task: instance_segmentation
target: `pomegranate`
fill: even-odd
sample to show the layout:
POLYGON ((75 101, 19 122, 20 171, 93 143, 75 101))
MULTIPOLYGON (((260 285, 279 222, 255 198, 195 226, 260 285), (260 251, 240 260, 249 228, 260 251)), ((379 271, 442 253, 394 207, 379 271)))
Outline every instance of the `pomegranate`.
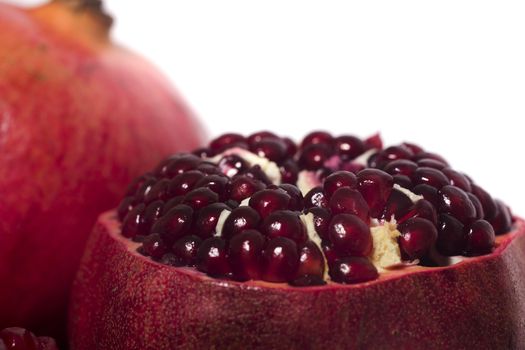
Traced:
POLYGON ((0 3, 0 276, 0 328, 15 324, 33 329, 38 333, 54 335, 64 326, 69 290, 91 226, 100 212, 114 206, 132 178, 143 172, 172 151, 190 149, 197 146, 201 140, 199 125, 171 87, 147 62, 111 42, 108 35, 111 19, 101 11, 100 1, 56 0, 46 5, 32 9, 23 9, 0 3))
POLYGON ((11 328, 6 328, 0 331, 0 350, 59 350, 53 338, 45 337, 37 337, 31 332, 25 329, 17 327, 9 327, 11 328))
POLYGON ((173 155, 156 169, 184 169, 178 172, 153 171, 146 187, 133 184, 118 211, 102 213, 91 237, 74 284, 69 318, 71 347, 75 350, 102 348, 122 349, 219 348, 263 348, 290 349, 313 348, 400 348, 413 349, 518 348, 525 343, 525 253, 525 221, 513 219, 507 207, 459 172, 451 169, 443 158, 410 143, 381 149, 383 143, 377 135, 365 142, 351 135, 335 137, 325 132, 313 132, 292 148, 296 152, 282 152, 286 140, 267 131, 246 137, 229 133, 210 142, 209 151, 173 155), (148 214, 145 199, 161 182, 177 188, 189 172, 200 181, 189 181, 186 190, 163 196, 157 207, 168 206, 159 216, 148 214), (296 163, 298 181, 290 181, 283 163, 296 163), (223 187, 208 185, 221 173, 226 174, 223 187), (254 180, 242 192, 236 183, 239 178, 254 180), (402 186, 393 179, 395 175, 405 176, 402 186), (198 170, 204 164, 210 174, 198 170), (225 163, 243 165, 225 167, 225 163))

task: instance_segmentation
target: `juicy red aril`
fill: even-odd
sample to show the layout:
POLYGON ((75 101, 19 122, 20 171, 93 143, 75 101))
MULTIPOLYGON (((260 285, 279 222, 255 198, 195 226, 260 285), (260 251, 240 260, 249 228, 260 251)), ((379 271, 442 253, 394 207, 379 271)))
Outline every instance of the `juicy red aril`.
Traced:
POLYGON ((229 244, 229 257, 230 265, 232 268, 233 278, 240 281, 244 281, 254 279, 259 279, 261 272, 261 262, 262 254, 265 242, 265 239, 261 233, 255 230, 246 230, 232 238, 229 244))
POLYGON ((231 182, 228 189, 229 198, 236 201, 240 203, 243 200, 247 198, 252 196, 255 192, 259 191, 265 188, 265 186, 262 182, 258 180, 244 175, 236 176, 231 182))
POLYGON ((397 174, 399 175, 393 175, 393 183, 398 185, 406 189, 410 189, 409 190, 413 188, 413 184, 411 180, 408 176, 397 174))
POLYGON ((267 185, 268 185, 272 184, 271 180, 269 180, 266 174, 259 165, 255 165, 242 172, 242 175, 258 180, 262 182, 267 185))
POLYGON ((364 140, 365 147, 367 150, 370 149, 374 149, 381 150, 383 147, 383 143, 381 137, 379 133, 377 133, 364 140))
POLYGON ((296 162, 291 159, 285 161, 281 164, 279 168, 281 176, 281 179, 282 183, 286 183, 295 184, 297 181, 299 170, 299 168, 296 162))
POLYGON ((498 235, 506 233, 511 229, 512 223, 512 216, 509 209, 500 201, 496 200, 497 213, 495 217, 489 221, 494 228, 495 231, 498 235))
POLYGON ((438 233, 436 228, 433 223, 425 219, 416 217, 409 219, 398 227, 401 234, 399 238, 399 245, 405 256, 411 259, 419 259, 426 255, 434 244, 437 238, 438 233))
POLYGON ((150 256, 154 259, 160 259, 168 250, 166 245, 159 234, 154 233, 145 237, 142 243, 143 249, 146 255, 150 256))
POLYGON ((412 152, 408 149, 401 146, 390 146, 380 152, 376 160, 378 168, 382 168, 390 162, 401 159, 409 159, 413 156, 412 152))
POLYGON ((219 199, 224 200, 226 195, 226 189, 229 183, 229 178, 223 175, 208 175, 200 180, 194 185, 197 187, 203 187, 208 188, 219 195, 219 199))
POLYGON ((218 167, 213 163, 209 162, 202 162, 195 170, 202 173, 206 175, 217 175, 222 174, 222 173, 218 167))
POLYGON ((439 189, 444 186, 449 185, 449 181, 447 177, 440 171, 436 169, 427 167, 421 167, 416 170, 413 176, 413 181, 415 185, 422 184, 426 184, 435 188, 439 189))
POLYGON ((202 239, 195 235, 188 235, 179 239, 173 244, 172 248, 172 252, 176 258, 177 265, 188 266, 194 266, 197 262, 197 255, 199 247, 202 243, 202 239))
POLYGON ((282 161, 287 155, 287 148, 285 143, 278 139, 264 139, 260 141, 253 144, 250 148, 251 152, 261 157, 264 157, 270 160, 278 163, 282 161))
POLYGON ((411 218, 420 218, 428 220, 435 225, 437 224, 437 213, 435 208, 428 200, 422 199, 417 201, 407 213, 402 217, 398 219, 398 224, 401 224, 407 220, 411 218))
POLYGON ((177 205, 181 204, 184 198, 184 196, 177 196, 170 199, 170 200, 165 203, 163 208, 162 215, 164 215, 177 205))
POLYGON ((286 137, 281 140, 285 143, 286 147, 286 152, 288 157, 294 157, 297 152, 298 149, 297 146, 293 140, 289 138, 286 137))
POLYGON ((218 166, 222 173, 230 178, 246 170, 248 167, 247 163, 240 157, 232 154, 233 155, 228 155, 224 157, 219 161, 218 166))
POLYGON ((472 192, 480 201, 485 215, 484 218, 489 221, 496 216, 497 212, 497 207, 496 203, 492 197, 482 188, 475 184, 471 184, 472 192))
POLYGON ((263 140, 268 139, 279 139, 279 137, 275 134, 269 131, 262 131, 251 134, 247 139, 248 145, 252 145, 263 140))
POLYGON ((403 141, 402 146, 408 149, 415 155, 416 155, 423 152, 424 150, 419 146, 411 143, 405 142, 404 143, 403 141))
POLYGON ((438 218, 438 237, 436 243, 436 247, 439 253, 446 256, 460 255, 464 250, 466 243, 466 237, 464 231, 464 225, 454 217, 447 214, 440 214, 438 218))
POLYGON ((203 238, 207 238, 211 236, 215 233, 215 230, 219 217, 223 210, 231 210, 226 204, 222 203, 214 203, 203 208, 199 211, 193 227, 193 233, 203 238))
POLYGON ((322 131, 315 131, 305 136, 301 143, 301 148, 304 148, 310 145, 319 144, 331 145, 333 142, 333 137, 330 133, 322 131))
POLYGON ((330 209, 333 214, 338 214, 343 213, 356 215, 362 220, 367 223, 369 222, 369 208, 367 203, 359 191, 345 187, 343 187, 334 192, 334 193, 330 199, 329 204, 330 209))
POLYGON ((135 202, 139 203, 144 201, 145 197, 156 183, 156 179, 150 178, 144 182, 137 190, 134 196, 135 198, 135 202))
POLYGON ((286 282, 291 280, 295 275, 298 267, 299 259, 297 247, 296 243, 294 241, 284 237, 276 237, 268 242, 263 254, 263 268, 262 279, 269 282, 286 282))
POLYGON ((437 160, 431 159, 421 159, 417 161, 417 165, 420 167, 425 167, 432 168, 437 170, 441 170, 447 167, 447 164, 444 163, 437 160))
POLYGON ((301 211, 304 207, 304 199, 301 192, 296 186, 289 184, 283 184, 279 186, 280 189, 285 191, 290 197, 290 200, 288 208, 291 210, 296 211, 301 211))
POLYGON ((170 184, 170 180, 168 179, 161 179, 151 187, 151 188, 145 196, 144 199, 145 204, 148 204, 156 200, 166 200, 168 196, 168 188, 170 184))
POLYGON ((428 152, 420 152, 412 157, 412 160, 417 161, 425 159, 432 159, 440 162, 448 166, 448 163, 444 158, 437 154, 428 152))
POLYGON ((196 156, 192 154, 185 154, 171 160, 163 169, 160 174, 161 176, 171 178, 177 175, 196 168, 202 161, 201 159, 196 156))
POLYGON ((306 210, 306 214, 311 213, 313 216, 313 222, 316 233, 324 240, 328 239, 328 229, 330 221, 332 217, 331 213, 326 209, 317 207, 313 207, 306 210))
POLYGON ((476 215, 476 210, 474 206, 464 191, 457 187, 448 185, 439 190, 440 199, 439 206, 439 211, 452 215, 463 223, 465 224, 470 222, 476 215))
POLYGON ((466 176, 448 167, 445 168, 441 170, 449 180, 451 185, 458 187, 464 191, 466 192, 470 192, 472 188, 471 189, 471 184, 469 180, 468 180, 466 176))
POLYGON ((198 264, 197 265, 198 270, 206 273, 210 276, 221 277, 229 275, 231 271, 230 265, 228 259, 226 247, 226 242, 222 239, 218 237, 212 237, 203 241, 199 247, 197 255, 198 264))
POLYGON ((392 216, 397 219, 401 218, 409 212, 413 205, 413 202, 405 194, 398 190, 394 189, 391 193, 389 198, 385 206, 383 214, 381 215, 381 219, 388 221, 392 220, 392 216))
POLYGON ((376 268, 372 265, 368 259, 361 257, 344 257, 346 258, 339 259, 332 263, 329 268, 331 279, 336 282, 346 284, 352 284, 370 281, 378 278, 378 273, 376 268))
POLYGON ((31 332, 25 329, 17 327, 9 327, 11 328, 6 328, 0 331, 0 349, 13 350, 40 350, 41 348, 38 340, 35 335, 31 332))
POLYGON ((246 144, 246 139, 242 135, 234 133, 229 133, 220 136, 216 138, 210 142, 210 148, 217 152, 221 152, 226 149, 234 146, 238 146, 246 144))
POLYGON ((161 217, 163 210, 164 203, 160 199, 149 204, 145 209, 143 214, 143 218, 140 227, 140 231, 142 234, 146 234, 150 232, 152 225, 161 217))
POLYGON ((133 180, 131 184, 127 187, 126 194, 126 196, 134 196, 137 192, 137 191, 146 181, 151 180, 155 181, 155 179, 153 175, 148 173, 138 177, 133 180))
POLYGON ((325 178, 323 186, 325 195, 330 198, 335 191, 340 188, 343 187, 355 188, 357 184, 357 180, 356 176, 352 173, 347 171, 338 171, 331 174, 325 178))
POLYGON ((324 240, 321 245, 323 253, 329 265, 342 257, 340 253, 336 250, 333 244, 328 240, 324 240))
POLYGON ((189 233, 192 225, 193 212, 194 212, 192 208, 183 204, 179 204, 173 208, 167 213, 157 220, 151 229, 151 233, 158 233, 168 244, 172 244, 177 239, 189 233))
POLYGON ((278 190, 265 189, 267 190, 262 190, 256 193, 250 198, 249 202, 249 206, 255 209, 264 220, 267 216, 274 211, 288 209, 289 204, 291 197, 283 191, 278 190))
POLYGON ((126 216, 133 208, 134 199, 132 196, 128 196, 123 199, 119 205, 117 209, 117 215, 118 219, 122 222, 126 216))
POLYGON ((252 208, 248 206, 241 206, 232 210, 232 211, 225 221, 223 227, 222 231, 222 235, 225 239, 229 240, 230 239, 244 230, 257 228, 260 222, 261 218, 257 211, 252 208))
POLYGON ((467 255, 479 255, 486 254, 490 253, 493 249, 495 244, 495 234, 494 229, 490 223, 484 220, 477 220, 470 225, 467 230, 466 245, 465 251, 467 255))
POLYGON ((203 147, 204 148, 199 148, 193 151, 192 154, 200 158, 210 158, 216 155, 216 152, 213 150, 209 148, 203 147))
POLYGON ((198 188, 193 190, 186 194, 183 200, 183 203, 188 205, 194 209, 194 210, 198 210, 210 204, 217 202, 219 199, 219 195, 208 188, 198 188))
POLYGON ((145 209, 145 203, 141 203, 136 206, 127 214, 122 223, 122 234, 124 237, 131 238, 135 237, 136 235, 140 233, 140 226, 142 221, 143 213, 145 209))
POLYGON ((366 256, 372 251, 372 239, 368 225, 363 222, 359 217, 349 214, 338 214, 333 217, 329 225, 328 234, 330 240, 334 245, 334 246, 342 255, 366 256))
POLYGON ((362 140, 354 136, 349 135, 346 135, 335 138, 334 143, 334 147, 337 154, 342 158, 346 160, 351 160, 362 154, 365 150, 365 146, 362 140))
POLYGON ((390 162, 385 166, 384 171, 392 175, 398 175, 396 174, 408 176, 409 178, 413 176, 418 167, 418 165, 412 161, 405 159, 401 159, 390 162))
POLYGON ((476 210, 476 214, 475 218, 478 219, 483 219, 485 216, 482 205, 480 201, 475 195, 471 193, 467 193, 468 196, 470 200, 474 206, 476 210))
POLYGON ((299 216, 299 214, 288 210, 279 210, 273 212, 266 217, 261 224, 260 227, 261 232, 266 236, 270 238, 281 237, 285 237, 291 239, 299 244, 306 242, 307 238, 306 230, 299 216))
POLYGON ((304 197, 304 207, 307 208, 318 207, 323 208, 327 208, 328 206, 328 201, 324 194, 322 186, 318 186, 311 189, 304 197))
POLYGON ((440 197, 436 188, 425 184, 420 184, 413 187, 412 192, 419 195, 423 196, 425 200, 429 201, 430 203, 436 207, 439 207, 440 197))
POLYGON ((169 196, 175 196, 184 195, 193 189, 194 189, 196 185, 205 175, 199 171, 195 170, 192 170, 176 176, 171 180, 168 188, 168 192, 169 196))
POLYGON ((357 176, 358 183, 357 188, 369 206, 371 216, 376 218, 380 216, 389 197, 393 186, 393 180, 392 176, 383 171, 376 169, 365 169, 358 173, 357 176))
POLYGON ((305 275, 316 276, 323 277, 325 268, 325 263, 323 255, 321 251, 317 245, 313 241, 309 241, 300 247, 299 252, 299 263, 298 268, 296 274, 296 278, 305 275))
POLYGON ((322 144, 311 144, 302 149, 298 162, 300 167, 307 170, 315 170, 319 169, 323 167, 325 161, 331 156, 332 152, 329 146, 322 144))

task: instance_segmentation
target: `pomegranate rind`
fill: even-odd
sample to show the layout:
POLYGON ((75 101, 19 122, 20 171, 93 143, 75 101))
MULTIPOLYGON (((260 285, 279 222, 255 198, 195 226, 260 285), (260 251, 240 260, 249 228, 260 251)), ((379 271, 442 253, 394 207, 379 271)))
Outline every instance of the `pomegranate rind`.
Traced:
POLYGON ((476 348, 481 349, 518 349, 525 341, 525 223, 517 218, 513 231, 498 237, 496 250, 489 255, 468 258, 452 266, 435 268, 412 266, 382 274, 378 280, 355 285, 329 284, 325 286, 300 288, 257 281, 243 282, 213 279, 191 268, 177 268, 157 263, 134 252, 138 245, 120 236, 120 225, 113 211, 101 215, 90 238, 74 284, 69 319, 71 348, 75 350, 92 349, 121 349, 222 348, 235 349, 258 348, 286 349, 341 348, 350 349, 373 348, 448 349, 476 348))

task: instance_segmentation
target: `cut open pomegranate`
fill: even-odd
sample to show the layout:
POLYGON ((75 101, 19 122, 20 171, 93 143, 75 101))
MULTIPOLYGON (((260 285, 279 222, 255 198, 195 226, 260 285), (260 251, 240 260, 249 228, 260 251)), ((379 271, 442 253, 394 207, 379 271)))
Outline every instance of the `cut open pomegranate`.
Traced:
POLYGON ((217 347, 312 348, 326 347, 347 348, 416 348, 515 347, 525 341, 525 330, 519 327, 525 322, 525 282, 520 277, 525 271, 525 222, 513 218, 507 207, 492 197, 468 177, 451 168, 442 157, 407 143, 382 149, 379 136, 363 141, 351 135, 335 137, 325 132, 310 133, 296 146, 268 131, 246 137, 229 133, 210 142, 210 151, 173 155, 156 169, 179 169, 175 171, 156 171, 133 183, 117 212, 107 212, 99 218, 75 283, 70 318, 73 349, 87 349, 93 345, 87 335, 107 346, 118 343, 121 348, 137 348, 154 343, 156 348, 165 349, 178 345, 200 347, 211 344, 217 347), (297 181, 290 181, 289 169, 297 169, 297 181), (165 335, 153 340, 152 333, 165 335))

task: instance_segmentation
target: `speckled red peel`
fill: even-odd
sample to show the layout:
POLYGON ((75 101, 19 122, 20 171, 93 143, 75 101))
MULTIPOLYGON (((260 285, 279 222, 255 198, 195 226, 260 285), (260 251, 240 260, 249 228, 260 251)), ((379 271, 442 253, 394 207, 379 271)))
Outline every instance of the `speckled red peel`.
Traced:
POLYGON ((111 19, 100 11, 100 1, 78 0, 57 0, 36 9, 23 9, 0 3, 0 328, 16 325, 24 326, 40 334, 56 335, 64 326, 69 289, 89 232, 99 213, 115 206, 130 180, 176 149, 188 150, 201 143, 201 129, 170 85, 150 64, 109 41, 108 30, 111 19))
POLYGON ((414 266, 382 274, 376 281, 353 285, 329 284, 325 286, 298 288, 283 284, 273 284, 257 281, 242 283, 211 278, 191 268, 177 268, 157 263, 134 252, 138 245, 120 235, 120 224, 112 211, 101 215, 90 239, 74 284, 69 317, 70 343, 73 350, 118 349, 226 348, 231 349, 261 348, 268 349, 361 349, 366 348, 445 349, 518 349, 525 343, 525 222, 517 218, 512 232, 497 237, 497 247, 492 254, 466 259, 452 267, 431 267, 414 266))

